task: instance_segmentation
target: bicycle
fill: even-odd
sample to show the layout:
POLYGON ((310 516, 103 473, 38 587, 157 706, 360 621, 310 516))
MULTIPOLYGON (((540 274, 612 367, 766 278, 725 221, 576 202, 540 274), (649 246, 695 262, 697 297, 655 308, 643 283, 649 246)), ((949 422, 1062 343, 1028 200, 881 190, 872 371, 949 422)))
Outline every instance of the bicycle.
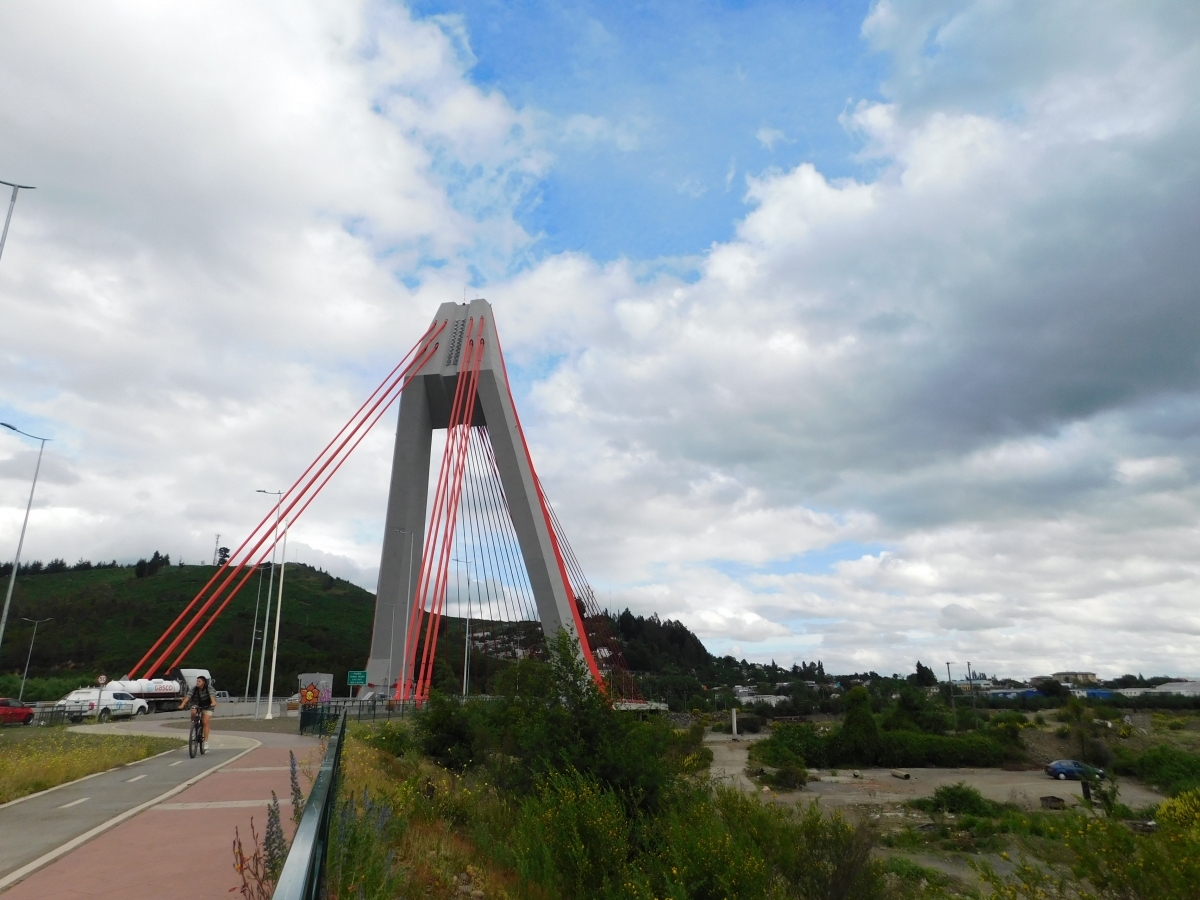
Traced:
POLYGON ((206 749, 203 738, 203 716, 198 707, 192 707, 192 713, 193 717, 189 733, 188 746, 190 758, 195 758, 198 750, 201 755, 206 754, 206 749))

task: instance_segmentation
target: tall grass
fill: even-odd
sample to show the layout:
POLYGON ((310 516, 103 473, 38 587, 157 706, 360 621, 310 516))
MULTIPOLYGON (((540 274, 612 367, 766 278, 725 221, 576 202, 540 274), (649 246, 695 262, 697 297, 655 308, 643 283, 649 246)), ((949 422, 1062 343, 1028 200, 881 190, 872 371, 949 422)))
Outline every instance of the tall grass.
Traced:
POLYGON ((146 758, 181 746, 178 739, 139 736, 81 734, 56 728, 47 728, 18 740, 0 740, 0 804, 98 772, 146 758))

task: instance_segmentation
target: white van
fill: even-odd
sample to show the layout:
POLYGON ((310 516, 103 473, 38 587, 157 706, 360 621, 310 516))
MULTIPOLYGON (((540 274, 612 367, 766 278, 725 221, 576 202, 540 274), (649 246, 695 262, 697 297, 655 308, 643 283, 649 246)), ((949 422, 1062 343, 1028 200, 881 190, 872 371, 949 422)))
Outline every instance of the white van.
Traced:
POLYGON ((105 689, 102 693, 99 688, 84 688, 73 691, 55 704, 56 708, 62 708, 71 720, 77 722, 86 717, 97 715, 97 705, 100 704, 98 719, 102 722, 112 718, 131 717, 148 713, 149 709, 147 701, 133 697, 128 691, 105 689))

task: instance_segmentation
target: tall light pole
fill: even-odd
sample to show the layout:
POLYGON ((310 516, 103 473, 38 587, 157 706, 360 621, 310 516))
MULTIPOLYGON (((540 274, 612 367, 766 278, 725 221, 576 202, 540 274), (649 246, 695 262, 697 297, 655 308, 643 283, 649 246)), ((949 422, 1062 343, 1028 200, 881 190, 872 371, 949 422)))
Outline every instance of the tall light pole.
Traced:
POLYGON ((53 621, 53 617, 37 620, 30 619, 22 617, 23 621, 30 622, 34 625, 33 634, 31 638, 30 647, 27 657, 27 661, 22 679, 21 687, 18 700, 23 702, 23 692, 25 685, 33 647, 36 639, 36 633, 38 625, 44 622, 53 621))
POLYGON ((465 630, 463 683, 463 699, 468 696, 468 681, 470 649, 470 567, 475 564, 471 561, 454 558, 453 561, 463 563, 467 568, 467 610, 465 630))
POLYGON ((256 603, 252 625, 252 638, 250 648, 245 689, 243 696, 243 700, 248 699, 248 694, 252 668, 254 647, 258 637, 257 619, 261 598, 261 566, 259 566, 260 577, 258 581, 256 596, 256 603))
POLYGON ((275 529, 272 550, 271 567, 268 590, 268 601, 264 618, 264 640, 260 655, 260 667, 258 677, 256 696, 255 718, 258 719, 265 663, 265 636, 266 626, 269 621, 275 564, 275 552, 278 545, 278 534, 280 519, 282 491, 268 491, 260 489, 255 492, 277 496, 275 529))
POLYGON ((50 439, 38 437, 24 432, 9 423, 0 423, 3 427, 22 435, 41 442, 36 466, 26 511, 20 534, 18 545, 8 585, 2 614, 0 614, 0 646, 1 648, 20 560, 24 538, 32 504, 41 462, 45 444, 50 439))
POLYGON ((276 668, 280 625, 282 601, 286 563, 286 547, 288 535, 288 526, 284 525, 283 542, 281 557, 281 574, 279 591, 276 603, 276 612, 270 681, 268 687, 268 704, 265 719, 272 720, 273 693, 276 675, 276 668))
MULTIPOLYGON (((413 546, 414 532, 400 530, 399 533, 408 534, 410 539, 408 569, 406 583, 406 622, 410 622, 411 614, 411 601, 412 595, 411 576, 413 557, 413 546)), ((389 678, 393 678, 394 666, 394 624, 395 604, 393 604, 392 611, 391 631, 389 642, 389 678)), ((406 627, 406 640, 402 655, 402 669, 400 675, 403 676, 407 674, 407 625, 406 627)), ((394 684, 388 686, 393 695, 399 691, 399 677, 394 684)))
POLYGON ((3 231, 0 235, 0 257, 2 257, 4 247, 15 204, 19 190, 23 189, 30 190, 37 189, 32 186, 22 185, 4 181, 0 181, 0 184, 6 185, 12 187, 12 192, 9 206, 3 231))

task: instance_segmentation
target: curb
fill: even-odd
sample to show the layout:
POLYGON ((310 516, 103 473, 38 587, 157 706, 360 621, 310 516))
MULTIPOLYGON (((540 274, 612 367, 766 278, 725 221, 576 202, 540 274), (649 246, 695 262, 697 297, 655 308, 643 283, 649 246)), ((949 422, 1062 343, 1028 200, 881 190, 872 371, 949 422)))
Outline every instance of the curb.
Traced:
POLYGON ((110 829, 143 811, 160 803, 174 795, 178 794, 215 772, 262 746, 261 742, 254 740, 254 746, 249 747, 227 760, 195 776, 154 798, 130 809, 98 825, 0 879, 0 892, 23 880, 36 871, 110 829))

